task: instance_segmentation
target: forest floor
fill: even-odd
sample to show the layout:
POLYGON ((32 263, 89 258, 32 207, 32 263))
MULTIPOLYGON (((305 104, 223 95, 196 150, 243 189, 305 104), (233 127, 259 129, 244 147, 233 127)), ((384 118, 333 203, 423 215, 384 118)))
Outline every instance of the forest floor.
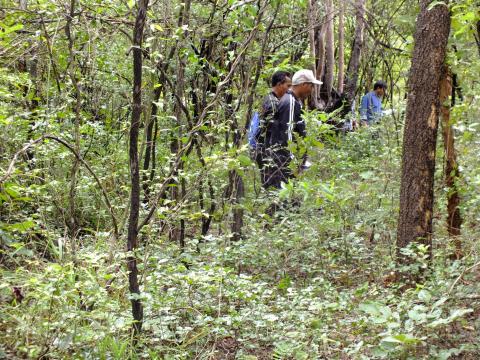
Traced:
MULTIPOLYGON (((480 200, 470 187, 478 177, 475 158, 466 151, 460 159, 472 165, 463 175, 464 210, 464 230, 461 238, 465 257, 460 260, 452 260, 453 246, 444 229, 445 207, 441 165, 438 174, 433 260, 427 260, 428 249, 420 245, 412 245, 405 254, 412 259, 410 265, 398 269, 394 260, 400 165, 400 151, 394 130, 384 127, 359 131, 329 143, 312 157, 313 166, 292 185, 275 194, 261 192, 252 181, 248 184, 245 205, 246 217, 243 238, 233 243, 223 223, 215 223, 207 237, 189 237, 184 251, 153 230, 141 234, 140 265, 143 304, 145 312, 142 336, 136 349, 130 345, 131 320, 126 271, 120 266, 126 254, 108 243, 107 234, 97 232, 85 237, 74 259, 66 256, 50 262, 22 248, 8 260, 11 265, 0 268, 0 358, 203 359, 478 359, 480 355, 480 288, 478 227, 479 210, 471 206, 480 200), (416 283, 397 282, 394 273, 399 270, 412 275, 416 283), (274 200, 282 207, 271 219, 264 213, 274 200), (15 286, 24 299, 14 299, 11 292, 15 286)), ((466 149, 471 145, 466 141, 459 145, 466 149)), ((245 176, 253 176, 253 167, 245 176)))

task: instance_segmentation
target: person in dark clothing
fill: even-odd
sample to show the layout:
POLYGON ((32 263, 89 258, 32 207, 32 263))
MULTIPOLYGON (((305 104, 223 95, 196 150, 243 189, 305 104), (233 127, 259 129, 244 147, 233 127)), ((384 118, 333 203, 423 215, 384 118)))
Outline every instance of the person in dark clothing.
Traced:
POLYGON ((293 175, 288 166, 293 156, 288 147, 288 143, 295 140, 295 135, 302 137, 306 137, 306 132, 305 123, 302 118, 302 103, 312 92, 314 85, 321 85, 320 81, 316 80, 311 70, 303 69, 295 73, 292 79, 292 88, 285 93, 278 103, 277 110, 273 117, 273 122, 268 123, 266 127, 265 148, 265 156, 263 186, 267 188, 271 187, 280 188, 282 182, 287 182, 293 175))
POLYGON ((283 71, 277 71, 272 75, 271 82, 271 92, 264 97, 260 114, 260 130, 257 135, 256 139, 257 147, 256 146, 254 157, 260 169, 262 183, 264 183, 265 175, 265 152, 266 130, 269 124, 273 122, 275 113, 276 113, 279 100, 287 91, 290 87, 292 83, 290 73, 283 71))

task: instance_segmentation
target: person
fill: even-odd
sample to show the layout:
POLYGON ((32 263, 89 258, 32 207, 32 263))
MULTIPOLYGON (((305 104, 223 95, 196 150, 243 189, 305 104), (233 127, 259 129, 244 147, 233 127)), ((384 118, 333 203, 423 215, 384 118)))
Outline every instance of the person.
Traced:
POLYGON ((302 119, 302 102, 312 93, 314 86, 323 84, 315 78, 311 70, 303 69, 296 72, 292 78, 292 86, 280 99, 277 106, 277 110, 273 116, 273 120, 266 125, 265 148, 265 152, 266 156, 265 160, 263 177, 262 181, 264 188, 274 187, 275 188, 280 188, 282 182, 287 182, 293 175, 291 171, 288 167, 293 155, 288 148, 288 143, 295 140, 295 136, 306 137, 306 132, 305 123, 302 119))
POLYGON ((265 160, 264 162, 266 128, 268 123, 273 122, 274 113, 276 113, 278 104, 280 99, 290 87, 292 83, 290 73, 285 71, 277 71, 272 75, 271 82, 271 92, 264 97, 259 117, 260 121, 259 130, 255 138, 256 146, 253 156, 260 169, 262 179, 262 183, 265 175, 264 171, 265 167, 265 160))
POLYGON ((382 116, 382 99, 385 95, 387 86, 385 82, 379 79, 374 85, 373 91, 371 91, 364 95, 361 101, 360 112, 360 116, 361 124, 364 125, 369 126, 379 121, 382 116))

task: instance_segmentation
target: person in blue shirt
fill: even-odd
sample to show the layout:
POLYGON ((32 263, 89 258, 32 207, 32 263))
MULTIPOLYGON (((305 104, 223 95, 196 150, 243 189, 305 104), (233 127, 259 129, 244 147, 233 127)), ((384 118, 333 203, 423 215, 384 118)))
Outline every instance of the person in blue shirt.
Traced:
POLYGON ((362 125, 370 126, 371 125, 378 122, 382 116, 382 99, 385 95, 387 86, 385 82, 380 80, 374 84, 374 89, 363 96, 361 103, 360 110, 360 120, 362 125))

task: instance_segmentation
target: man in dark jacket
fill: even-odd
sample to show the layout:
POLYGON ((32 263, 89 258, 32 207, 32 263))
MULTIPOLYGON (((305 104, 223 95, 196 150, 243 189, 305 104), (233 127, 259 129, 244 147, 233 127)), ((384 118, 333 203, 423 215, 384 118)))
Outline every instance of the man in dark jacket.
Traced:
POLYGON ((287 182, 293 175, 288 166, 293 156, 288 148, 288 143, 295 140, 294 132, 297 136, 306 137, 305 123, 302 118, 302 103, 312 92, 314 85, 321 85, 320 81, 316 80, 311 70, 303 69, 295 73, 292 79, 292 86, 280 100, 272 122, 268 123, 266 127, 265 149, 267 163, 265 165, 265 172, 262 185, 266 188, 271 187, 280 188, 282 182, 287 182))
POLYGON ((290 73, 283 71, 277 71, 272 75, 271 82, 271 92, 264 97, 261 111, 260 112, 260 130, 257 135, 256 140, 255 159, 260 169, 262 181, 264 184, 265 174, 265 153, 266 131, 267 127, 274 121, 274 116, 277 111, 277 107, 280 99, 285 94, 292 84, 290 73))

